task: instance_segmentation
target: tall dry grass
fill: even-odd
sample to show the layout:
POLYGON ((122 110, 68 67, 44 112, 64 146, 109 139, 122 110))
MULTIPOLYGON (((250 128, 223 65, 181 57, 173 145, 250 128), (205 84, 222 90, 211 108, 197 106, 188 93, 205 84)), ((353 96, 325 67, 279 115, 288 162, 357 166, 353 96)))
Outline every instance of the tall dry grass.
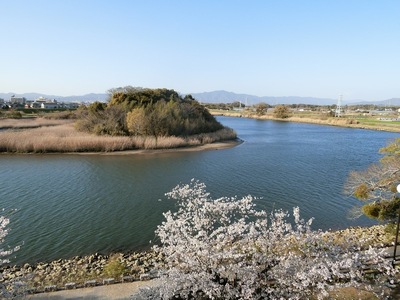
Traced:
POLYGON ((105 136, 98 136, 87 133, 79 132, 74 128, 73 123, 69 122, 63 121, 61 125, 57 125, 50 127, 45 127, 26 129, 12 129, 0 131, 0 152, 15 153, 44 153, 89 152, 108 152, 141 149, 166 149, 191 146, 200 145, 224 140, 228 140, 236 138, 236 133, 230 129, 223 129, 217 132, 192 136, 187 138, 175 137, 143 137, 139 136, 131 137, 125 136, 121 137, 105 136))
POLYGON ((66 124, 71 122, 73 121, 66 120, 62 120, 38 118, 20 119, 14 119, 6 118, 4 119, 0 119, 0 129, 21 128, 35 128, 47 126, 52 126, 66 124))
POLYGON ((325 117, 313 117, 315 118, 309 117, 292 117, 288 120, 295 122, 304 122, 323 125, 330 125, 345 126, 354 124, 358 124, 358 121, 354 119, 345 118, 325 117))

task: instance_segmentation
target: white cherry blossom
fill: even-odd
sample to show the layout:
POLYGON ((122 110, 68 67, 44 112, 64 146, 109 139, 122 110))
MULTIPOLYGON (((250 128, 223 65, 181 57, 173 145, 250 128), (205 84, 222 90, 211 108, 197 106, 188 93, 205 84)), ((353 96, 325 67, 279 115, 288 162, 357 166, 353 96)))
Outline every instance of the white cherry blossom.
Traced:
POLYGON ((303 299, 315 294, 319 297, 326 296, 329 289, 339 285, 355 285, 367 282, 365 268, 367 263, 386 276, 392 276, 395 271, 388 260, 384 259, 381 251, 371 247, 365 250, 360 248, 363 242, 356 237, 349 236, 346 242, 338 242, 325 236, 323 232, 311 230, 312 219, 305 221, 300 218, 300 211, 297 207, 293 209, 293 222, 288 222, 289 214, 281 210, 274 211, 269 213, 257 210, 251 195, 240 199, 236 197, 212 199, 206 191, 205 184, 193 179, 189 184, 179 185, 166 195, 177 202, 177 211, 164 213, 165 221, 157 228, 156 233, 159 239, 159 245, 153 248, 164 255, 164 264, 160 264, 162 284, 151 292, 146 291, 146 299, 169 299, 176 297, 187 299, 199 295, 206 296, 210 299, 303 299))

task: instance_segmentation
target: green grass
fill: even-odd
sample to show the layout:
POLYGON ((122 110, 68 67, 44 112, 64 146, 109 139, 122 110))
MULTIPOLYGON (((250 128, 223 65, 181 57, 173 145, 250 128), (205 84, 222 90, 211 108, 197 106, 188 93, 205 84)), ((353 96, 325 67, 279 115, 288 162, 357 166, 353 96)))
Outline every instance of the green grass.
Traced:
POLYGON ((357 117, 356 119, 359 123, 359 124, 363 125, 376 127, 384 129, 385 128, 399 128, 400 126, 400 121, 390 121, 378 120, 378 117, 374 118, 368 117, 369 118, 361 117, 357 117))

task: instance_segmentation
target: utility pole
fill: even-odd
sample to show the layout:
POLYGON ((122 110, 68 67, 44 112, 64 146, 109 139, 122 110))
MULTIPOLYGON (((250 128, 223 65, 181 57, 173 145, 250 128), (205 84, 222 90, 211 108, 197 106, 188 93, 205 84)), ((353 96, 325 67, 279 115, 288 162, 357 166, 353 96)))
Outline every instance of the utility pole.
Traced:
POLYGON ((335 117, 341 117, 341 105, 343 96, 341 94, 340 97, 339 97, 335 113, 335 117))

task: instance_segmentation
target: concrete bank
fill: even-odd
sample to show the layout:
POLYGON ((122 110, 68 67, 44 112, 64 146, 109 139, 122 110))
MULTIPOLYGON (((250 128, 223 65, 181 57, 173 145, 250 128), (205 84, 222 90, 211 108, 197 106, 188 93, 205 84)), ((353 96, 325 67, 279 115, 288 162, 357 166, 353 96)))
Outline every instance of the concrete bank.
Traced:
POLYGON ((153 286, 159 283, 157 279, 147 281, 139 281, 127 283, 122 283, 109 285, 99 286, 87 288, 83 288, 43 293, 31 295, 28 296, 27 299, 38 300, 50 300, 73 299, 98 300, 126 300, 124 299, 142 300, 137 294, 140 288, 144 288, 153 286))

